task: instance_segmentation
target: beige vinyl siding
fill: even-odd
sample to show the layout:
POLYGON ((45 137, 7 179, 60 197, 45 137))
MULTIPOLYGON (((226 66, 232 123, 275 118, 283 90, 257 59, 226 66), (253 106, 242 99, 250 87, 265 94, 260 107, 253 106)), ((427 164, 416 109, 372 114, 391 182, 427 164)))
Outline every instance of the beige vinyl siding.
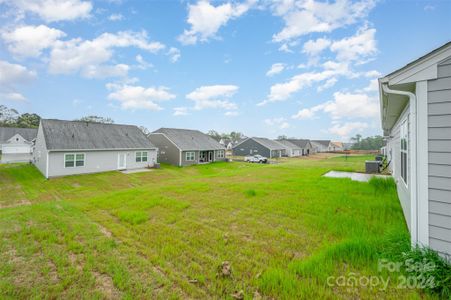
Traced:
POLYGON ((449 59, 438 66, 438 79, 428 81, 428 147, 429 189, 428 193, 429 205, 429 243, 430 247, 442 253, 451 253, 451 59, 449 59))

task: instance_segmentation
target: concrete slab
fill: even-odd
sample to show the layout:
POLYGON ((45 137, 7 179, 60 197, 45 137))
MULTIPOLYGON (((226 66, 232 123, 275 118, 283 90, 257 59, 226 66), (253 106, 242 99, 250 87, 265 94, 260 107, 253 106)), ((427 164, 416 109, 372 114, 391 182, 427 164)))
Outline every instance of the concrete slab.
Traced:
POLYGON ((120 171, 124 174, 130 174, 137 173, 148 172, 152 171, 152 169, 144 168, 140 169, 136 169, 126 170, 120 171))
POLYGON ((336 178, 350 178, 351 180, 363 182, 368 182, 371 178, 375 176, 381 178, 387 178, 392 176, 387 175, 373 174, 369 174, 353 172, 333 171, 329 171, 329 172, 323 175, 323 176, 327 177, 336 178))

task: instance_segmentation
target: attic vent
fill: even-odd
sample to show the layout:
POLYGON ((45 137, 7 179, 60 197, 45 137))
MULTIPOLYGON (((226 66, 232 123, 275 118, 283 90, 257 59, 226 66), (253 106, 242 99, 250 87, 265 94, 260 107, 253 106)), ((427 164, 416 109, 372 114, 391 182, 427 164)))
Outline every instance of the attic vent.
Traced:
POLYGON ((72 138, 74 138, 74 133, 72 133, 72 138))

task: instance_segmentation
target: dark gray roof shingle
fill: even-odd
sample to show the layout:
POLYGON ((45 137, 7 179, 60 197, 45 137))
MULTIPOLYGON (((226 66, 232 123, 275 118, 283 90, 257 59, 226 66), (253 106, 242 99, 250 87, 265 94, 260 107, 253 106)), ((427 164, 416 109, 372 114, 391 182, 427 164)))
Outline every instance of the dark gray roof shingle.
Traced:
POLYGON ((18 134, 28 141, 32 142, 31 141, 36 138, 38 130, 39 129, 31 128, 25 128, 5 127, 0 127, 0 144, 5 143, 12 137, 16 134, 18 134))
POLYGON ((320 144, 326 147, 328 147, 331 141, 329 140, 312 140, 312 142, 320 144))
POLYGON ((41 123, 45 138, 48 150, 89 150, 112 149, 150 149, 156 148, 137 126, 129 125, 91 123, 80 121, 68 121, 48 119, 43 119, 41 123))
POLYGON ((287 148, 296 149, 302 148, 297 145, 286 139, 277 139, 279 140, 275 140, 279 143, 287 147, 287 148))
POLYGON ((271 150, 281 150, 285 149, 285 146, 281 144, 276 141, 265 138, 257 137, 252 137, 251 139, 255 140, 257 142, 267 148, 271 150))
POLYGON ((160 133, 164 134, 183 151, 188 150, 222 150, 226 148, 211 137, 197 130, 184 129, 168 128, 160 128, 152 133, 160 133))
POLYGON ((310 142, 310 140, 306 139, 288 139, 288 141, 296 145, 301 148, 306 148, 310 142))

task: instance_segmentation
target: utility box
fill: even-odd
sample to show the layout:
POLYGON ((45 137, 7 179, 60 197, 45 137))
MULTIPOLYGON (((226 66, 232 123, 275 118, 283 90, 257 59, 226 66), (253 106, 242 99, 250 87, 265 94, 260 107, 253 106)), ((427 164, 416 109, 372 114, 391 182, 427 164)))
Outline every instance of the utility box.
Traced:
POLYGON ((380 171, 380 162, 378 161, 366 161, 365 164, 366 169, 366 173, 379 173, 380 171))

